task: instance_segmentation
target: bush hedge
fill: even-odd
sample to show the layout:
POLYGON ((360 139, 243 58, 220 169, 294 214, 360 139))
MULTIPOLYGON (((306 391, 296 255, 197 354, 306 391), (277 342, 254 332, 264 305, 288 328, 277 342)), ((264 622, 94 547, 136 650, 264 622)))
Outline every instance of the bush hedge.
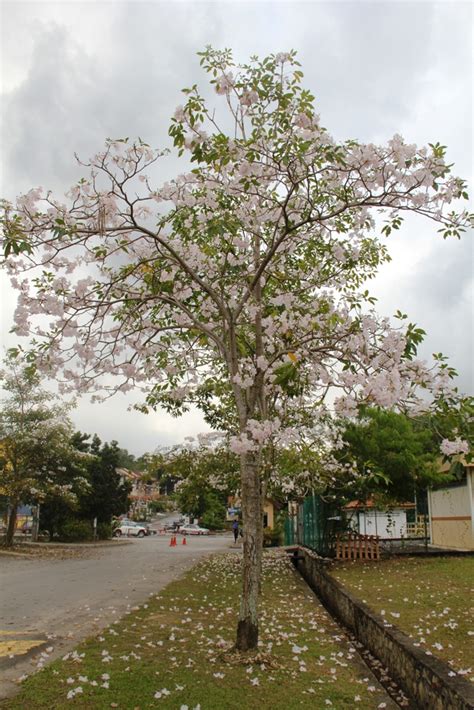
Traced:
POLYGON ((59 533, 59 539, 68 542, 76 542, 92 540, 93 538, 93 529, 91 521, 80 519, 72 519, 65 520, 62 524, 59 533))

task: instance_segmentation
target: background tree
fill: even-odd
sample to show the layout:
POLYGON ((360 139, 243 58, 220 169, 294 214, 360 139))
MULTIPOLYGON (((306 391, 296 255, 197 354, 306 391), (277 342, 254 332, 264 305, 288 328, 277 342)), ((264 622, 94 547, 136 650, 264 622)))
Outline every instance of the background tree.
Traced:
POLYGON ((118 465, 119 467, 128 469, 137 472, 142 472, 144 463, 141 457, 136 457, 132 454, 125 448, 119 448, 118 465))
POLYGON ((6 367, 1 373, 1 384, 7 395, 0 403, 0 493, 8 497, 9 511, 6 538, 6 545, 11 547, 16 526, 17 509, 20 504, 36 504, 56 500, 67 506, 76 505, 79 494, 88 488, 81 459, 70 442, 73 427, 67 415, 69 407, 59 404, 56 397, 51 393, 41 389, 39 376, 29 367, 10 358, 5 363, 6 367))
POLYGON ((199 444, 175 447, 163 453, 162 466, 164 476, 174 477, 175 482, 175 496, 179 509, 184 513, 199 519, 203 525, 212 529, 220 529, 224 527, 226 516, 227 500, 229 495, 235 495, 239 487, 239 464, 238 457, 230 451, 225 442, 210 447, 206 442, 206 436, 197 440, 199 444))
POLYGON ((127 512, 130 506, 129 495, 131 491, 131 485, 128 481, 121 482, 120 476, 116 470, 119 466, 122 451, 115 440, 110 443, 102 443, 97 435, 93 436, 90 444, 86 443, 90 436, 81 435, 82 439, 82 447, 89 453, 87 469, 88 473, 89 489, 80 499, 80 516, 92 520, 97 517, 98 522, 110 524, 113 516, 117 516, 127 512))
POLYGON ((150 483, 156 483, 159 487, 160 495, 171 496, 174 492, 178 477, 172 471, 170 467, 166 465, 169 449, 165 448, 159 449, 152 453, 145 453, 139 458, 140 464, 140 469, 143 473, 144 480, 150 483))
MULTIPOLYGON (((88 464, 89 464, 87 456, 81 455, 72 446, 73 461, 67 461, 57 475, 57 484, 64 488, 70 490, 70 496, 55 495, 54 490, 47 495, 43 497, 39 513, 39 531, 48 532, 50 540, 62 537, 66 526, 72 521, 81 520, 80 507, 80 501, 90 490, 88 464), (82 476, 77 479, 77 469, 78 465, 82 476)), ((89 531, 92 535, 92 525, 89 531)))
POLYGON ((25 335, 33 331, 32 314, 46 311, 53 323, 48 334, 37 334, 36 363, 42 370, 64 375, 65 385, 82 391, 95 386, 126 391, 141 385, 146 392, 146 407, 162 406, 178 414, 191 402, 201 404, 204 390, 215 398, 227 397, 233 413, 232 448, 240 457, 242 506, 244 524, 243 585, 236 646, 241 650, 257 647, 265 462, 267 447, 277 441, 285 446, 318 412, 329 391, 339 391, 334 403, 339 414, 353 414, 362 401, 386 407, 417 401, 416 386, 439 393, 450 388, 449 372, 440 361, 431 369, 414 357, 421 332, 402 323, 396 329, 372 310, 373 300, 363 284, 389 256, 375 232, 375 215, 385 212, 384 235, 398 229, 406 211, 437 221, 444 237, 461 235, 469 216, 448 211, 453 200, 467 197, 464 180, 451 176, 443 145, 435 144, 419 149, 395 135, 386 146, 363 145, 352 139, 338 144, 320 123, 311 93, 300 86, 302 75, 293 51, 236 66, 229 51, 205 50, 200 59, 218 96, 222 98, 223 113, 206 103, 196 86, 184 90, 185 102, 174 114, 169 132, 179 156, 187 150, 194 169, 161 186, 154 186, 155 163, 162 155, 142 141, 108 140, 104 150, 87 162, 88 173, 68 193, 66 203, 36 189, 5 205, 4 219, 6 263, 21 291, 16 316, 16 332, 25 335), (16 273, 32 269, 38 278, 18 280, 16 273), (110 375, 120 376, 113 386, 110 375))
MULTIPOLYGON (((127 482, 122 482, 116 470, 122 451, 114 440, 111 444, 103 444, 97 435, 93 436, 75 431, 71 438, 71 444, 79 455, 87 485, 79 491, 72 501, 50 497, 45 500, 41 510, 41 526, 51 534, 63 538, 66 534, 71 539, 76 528, 74 524, 87 522, 90 535, 92 533, 92 520, 97 517, 99 534, 106 536, 113 517, 127 512, 130 504, 129 495, 132 486, 127 482)), ((71 470, 65 469, 62 475, 65 482, 70 482, 71 470)), ((85 528, 80 526, 76 529, 80 532, 85 528)))
POLYGON ((359 496, 363 500, 373 497, 393 502, 402 502, 413 501, 416 494, 425 490, 429 485, 441 481, 443 477, 439 470, 440 457, 439 442, 435 440, 430 429, 400 413, 373 408, 363 410, 359 419, 346 423, 341 435, 342 447, 335 452, 338 459, 343 464, 347 462, 353 466, 360 476, 352 487, 349 495, 353 498, 359 496))

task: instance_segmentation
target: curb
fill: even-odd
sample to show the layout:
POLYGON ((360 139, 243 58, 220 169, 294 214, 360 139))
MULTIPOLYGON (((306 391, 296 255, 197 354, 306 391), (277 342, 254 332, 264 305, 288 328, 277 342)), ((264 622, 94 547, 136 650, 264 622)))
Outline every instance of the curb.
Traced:
POLYGON ((15 635, 15 640, 34 640, 40 642, 32 646, 22 653, 12 654, 12 657, 8 656, 0 656, 0 669, 6 669, 15 667, 17 663, 22 662, 37 655, 51 644, 51 642, 44 634, 36 635, 38 637, 34 639, 31 638, 32 634, 26 632, 15 635))
POLYGON ((314 552, 302 547, 296 547, 297 554, 293 556, 295 567, 324 605, 340 622, 354 634, 358 641, 387 667, 390 674, 409 697, 417 703, 416 707, 422 710, 472 710, 474 706, 474 688, 470 682, 460 677, 453 678, 449 675, 451 668, 441 660, 432 656, 428 656, 414 645, 411 639, 397 627, 385 623, 384 619, 355 597, 327 572, 327 561, 317 556, 314 552))

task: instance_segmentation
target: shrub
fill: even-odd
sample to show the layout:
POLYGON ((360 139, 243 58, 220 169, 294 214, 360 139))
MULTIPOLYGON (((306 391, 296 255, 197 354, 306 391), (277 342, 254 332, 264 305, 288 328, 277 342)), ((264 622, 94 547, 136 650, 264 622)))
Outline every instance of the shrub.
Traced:
POLYGON ((274 528, 266 527, 263 531, 263 545, 266 547, 279 546, 281 542, 281 531, 278 527, 274 528))
POLYGON ((91 522, 87 520, 76 519, 70 518, 62 523, 59 533, 59 539, 68 542, 76 542, 89 540, 93 540, 93 530, 91 522))
POLYGON ((207 528, 212 530, 221 529, 225 528, 225 509, 220 507, 213 507, 205 512, 202 517, 202 525, 207 528))
POLYGON ((156 513, 161 512, 167 512, 170 508, 170 504, 168 501, 162 500, 156 500, 158 501, 153 501, 149 503, 149 506, 152 512, 156 513))
POLYGON ((152 501, 149 505, 154 512, 174 512, 178 510, 179 506, 175 496, 167 495, 162 495, 159 500, 152 501))
POLYGON ((110 523, 102 522, 98 522, 97 527, 97 538, 102 540, 111 539, 112 535, 112 526, 110 523))

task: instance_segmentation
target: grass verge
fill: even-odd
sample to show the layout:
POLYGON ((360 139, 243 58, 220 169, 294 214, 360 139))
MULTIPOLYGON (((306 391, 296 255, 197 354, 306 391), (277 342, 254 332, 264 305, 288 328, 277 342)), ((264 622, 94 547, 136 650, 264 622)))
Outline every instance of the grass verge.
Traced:
POLYGON ((89 639, 74 651, 24 681, 18 696, 0 704, 1 708, 17 709, 116 708, 135 710, 158 708, 165 710, 241 710, 257 707, 261 710, 287 710, 293 708, 363 708, 367 710, 397 707, 361 662, 353 646, 329 616, 283 554, 272 552, 265 554, 261 614, 261 640, 257 654, 239 655, 231 650, 236 624, 240 585, 241 558, 234 553, 215 556, 199 564, 186 575, 106 629, 100 636, 89 639))
POLYGON ((356 596, 360 598, 390 623, 394 624, 412 638, 416 646, 423 648, 428 654, 436 656, 449 664, 453 673, 473 678, 474 660, 474 609, 472 605, 474 572, 474 558, 464 557, 444 557, 418 558, 394 558, 372 563, 351 562, 331 567, 331 574, 356 596))

